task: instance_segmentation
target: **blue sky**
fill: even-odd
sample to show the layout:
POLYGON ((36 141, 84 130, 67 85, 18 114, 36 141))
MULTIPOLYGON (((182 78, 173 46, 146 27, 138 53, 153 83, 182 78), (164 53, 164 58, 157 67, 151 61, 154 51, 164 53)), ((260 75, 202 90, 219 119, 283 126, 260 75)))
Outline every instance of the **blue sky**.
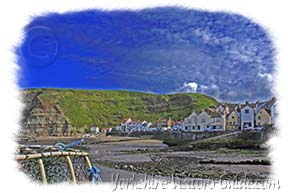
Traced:
POLYGON ((275 63, 274 58, 275 52, 270 38, 266 31, 256 23, 240 15, 222 12, 210 12, 170 7, 130 11, 111 11, 91 10, 61 14, 51 13, 36 17, 25 27, 23 40, 16 50, 20 67, 18 83, 21 88, 66 88, 89 89, 111 89, 132 90, 157 93, 197 92, 210 95, 220 100, 234 102, 238 101, 264 99, 272 96, 273 75, 275 63))

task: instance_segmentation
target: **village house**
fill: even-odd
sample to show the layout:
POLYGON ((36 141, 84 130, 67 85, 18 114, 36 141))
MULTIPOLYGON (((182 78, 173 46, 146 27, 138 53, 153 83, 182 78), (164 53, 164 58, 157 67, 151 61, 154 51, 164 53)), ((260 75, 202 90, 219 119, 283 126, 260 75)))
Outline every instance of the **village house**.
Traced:
POLYGON ((260 109, 257 113, 256 111, 256 114, 255 118, 256 126, 262 126, 266 125, 271 124, 271 117, 269 113, 265 108, 260 109))
POLYGON ((171 118, 170 116, 167 122, 167 128, 170 128, 168 129, 172 128, 175 123, 171 118))
POLYGON ((100 131, 99 127, 97 127, 94 125, 92 126, 91 126, 89 130, 90 130, 90 133, 99 133, 100 131))
POLYGON ((266 112, 269 112, 270 118, 270 124, 274 124, 273 125, 275 124, 275 119, 277 115, 276 112, 276 99, 277 98, 273 97, 265 104, 264 108, 268 111, 266 112))
POLYGON ((184 121, 178 121, 174 123, 172 127, 173 130, 176 131, 180 131, 184 130, 184 121))
POLYGON ((195 112, 192 112, 186 119, 185 118, 183 123, 184 131, 202 132, 205 131, 215 131, 224 130, 224 120, 221 114, 215 109, 205 109, 197 115, 195 112))
POLYGON ((254 111, 255 106, 252 105, 254 104, 249 104, 247 101, 246 104, 242 106, 241 111, 240 109, 241 126, 241 130, 244 130, 246 128, 254 128, 254 122, 255 118, 254 111))
POLYGON ((102 132, 106 133, 110 133, 112 130, 112 128, 102 128, 102 132))
POLYGON ((142 126, 142 121, 130 121, 132 122, 128 123, 127 127, 128 131, 131 131, 140 130, 142 126))
POLYGON ((168 120, 166 119, 159 119, 156 123, 156 127, 159 129, 165 129, 163 128, 167 129, 171 129, 175 123, 171 118, 170 116, 168 120))
POLYGON ((127 118, 129 119, 125 119, 119 126, 116 126, 116 130, 124 132, 128 132, 143 131, 149 131, 149 127, 150 128, 152 124, 151 122, 143 121, 132 121, 132 119, 131 118, 127 118))
POLYGON ((125 119, 119 124, 121 125, 116 126, 116 130, 126 132, 128 131, 128 124, 132 122, 132 119, 130 118, 126 119, 125 119))
POLYGON ((246 103, 242 105, 238 104, 230 104, 226 103, 218 105, 218 107, 214 108, 211 107, 207 109, 203 110, 197 114, 194 110, 189 116, 182 121, 174 122, 171 118, 159 120, 152 125, 152 122, 142 121, 133 121, 129 118, 124 120, 116 129, 124 132, 145 131, 159 130, 164 131, 169 130, 180 131, 193 132, 214 131, 237 130, 239 129, 244 130, 247 128, 263 127, 262 126, 275 123, 275 99, 274 96, 271 100, 253 103, 246 103))
POLYGON ((204 111, 202 111, 197 117, 197 127, 193 128, 194 132, 196 130, 201 131, 205 131, 206 126, 208 126, 210 121, 210 116, 204 111))
MULTIPOLYGON (((205 131, 216 131, 225 130, 225 120, 223 119, 223 115, 222 115, 214 109, 207 109, 203 111, 208 115, 210 119, 207 123, 207 124, 205 129, 203 125, 203 127, 205 131)), ((198 118, 198 120, 202 120, 199 118, 198 118)), ((201 114, 198 116, 199 117, 201 115, 201 114)), ((201 122, 200 123, 201 125, 201 122)))
POLYGON ((198 128, 197 119, 197 114, 193 111, 188 117, 184 119, 183 126, 183 130, 187 131, 198 130, 201 128, 198 128))
POLYGON ((270 124, 275 124, 275 101, 277 100, 273 96, 270 100, 266 101, 258 101, 255 103, 250 103, 246 102, 246 103, 242 105, 238 104, 232 104, 226 103, 218 105, 219 106, 215 109, 226 119, 225 121, 224 128, 228 130, 236 130, 240 128, 242 130, 246 128, 262 127, 262 126, 270 124))
POLYGON ((237 110, 233 110, 231 111, 227 114, 226 121, 226 129, 229 130, 235 130, 239 128, 239 124, 240 120, 239 114, 237 110))
POLYGON ((262 126, 271 124, 275 124, 275 108, 276 98, 274 97, 273 96, 270 100, 262 102, 257 101, 256 103, 255 114, 255 122, 256 126, 262 126))
POLYGON ((239 104, 225 103, 218 105, 216 109, 222 116, 222 117, 224 120, 224 125, 223 123, 224 130, 234 130, 240 128, 240 115, 239 104))
POLYGON ((270 110, 271 120, 271 124, 275 125, 273 124, 275 124, 276 110, 276 103, 275 102, 271 105, 270 110))

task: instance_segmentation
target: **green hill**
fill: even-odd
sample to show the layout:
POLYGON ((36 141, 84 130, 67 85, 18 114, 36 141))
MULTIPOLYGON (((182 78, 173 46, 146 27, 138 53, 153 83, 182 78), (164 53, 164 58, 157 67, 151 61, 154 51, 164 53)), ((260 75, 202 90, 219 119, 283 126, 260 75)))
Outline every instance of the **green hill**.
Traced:
POLYGON ((44 103, 51 104, 57 104, 61 109, 64 114, 70 121, 73 127, 80 128, 87 127, 91 125, 95 125, 99 127, 114 127, 120 123, 124 119, 129 117, 135 120, 140 120, 155 121, 159 119, 166 119, 170 117, 174 120, 180 120, 188 116, 193 111, 199 111, 210 106, 214 106, 219 103, 211 97, 196 93, 174 94, 153 94, 137 92, 123 91, 84 90, 52 89, 29 89, 24 92, 39 92, 39 97, 44 103))

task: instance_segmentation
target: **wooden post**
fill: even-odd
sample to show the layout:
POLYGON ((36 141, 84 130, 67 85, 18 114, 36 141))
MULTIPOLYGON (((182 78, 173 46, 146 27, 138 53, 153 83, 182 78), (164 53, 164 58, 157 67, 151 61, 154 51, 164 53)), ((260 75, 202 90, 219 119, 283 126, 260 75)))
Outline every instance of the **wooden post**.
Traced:
POLYGON ((86 163, 89 169, 90 168, 92 167, 90 160, 88 156, 85 156, 86 163))
POLYGON ((73 184, 76 184, 76 179, 73 166, 72 162, 69 156, 66 156, 66 160, 67 160, 70 172, 72 179, 73 184))
POLYGON ((42 159, 38 159, 39 169, 40 167, 40 172, 42 180, 42 182, 45 186, 47 183, 47 181, 45 171, 44 165, 42 159))

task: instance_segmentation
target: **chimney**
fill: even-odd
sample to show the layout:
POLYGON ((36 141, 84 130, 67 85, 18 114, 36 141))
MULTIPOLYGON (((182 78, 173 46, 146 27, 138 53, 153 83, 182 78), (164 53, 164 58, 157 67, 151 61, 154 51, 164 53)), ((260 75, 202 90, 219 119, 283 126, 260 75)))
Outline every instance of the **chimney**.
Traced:
POLYGON ((257 108, 258 108, 260 101, 258 99, 255 103, 256 107, 257 108))

